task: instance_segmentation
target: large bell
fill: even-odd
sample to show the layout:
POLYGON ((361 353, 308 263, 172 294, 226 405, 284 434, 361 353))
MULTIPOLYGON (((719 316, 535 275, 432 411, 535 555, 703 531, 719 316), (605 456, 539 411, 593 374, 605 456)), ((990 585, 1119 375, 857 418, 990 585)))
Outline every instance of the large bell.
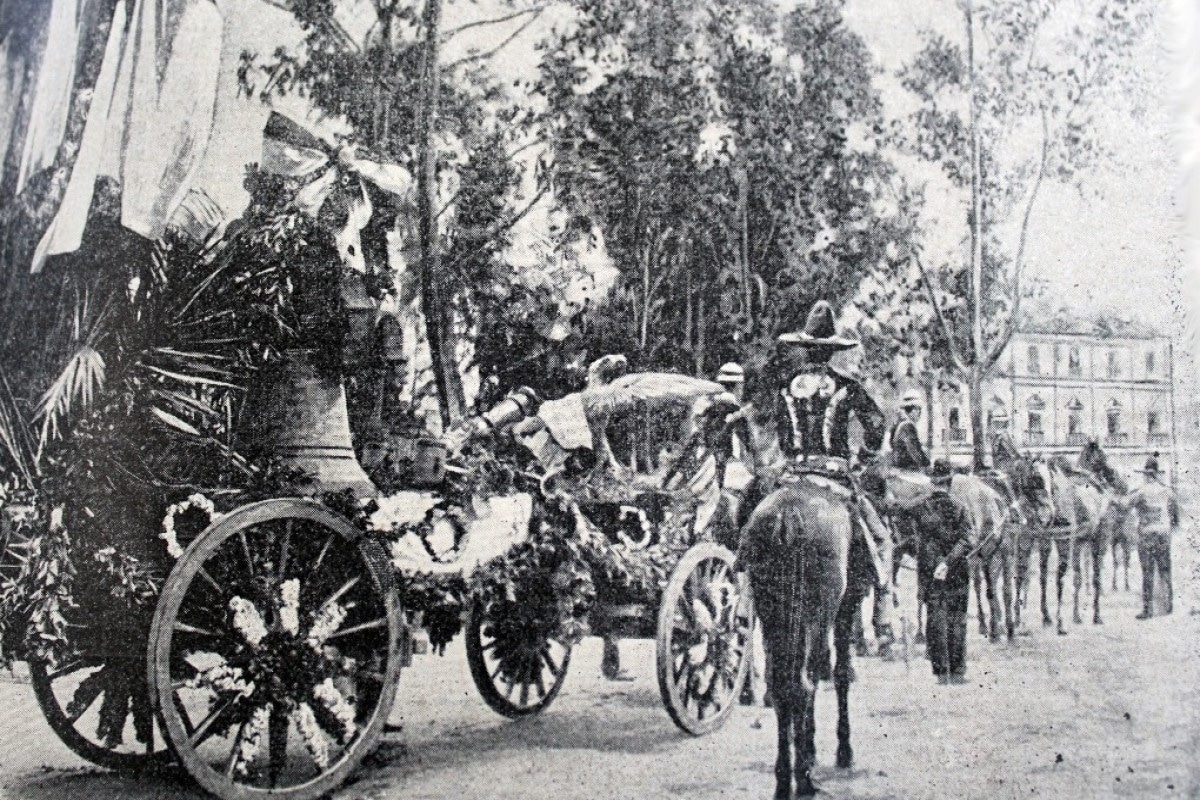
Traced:
POLYGON ((239 445, 246 454, 274 459, 280 468, 298 470, 304 474, 295 487, 299 491, 322 493, 351 490, 359 497, 374 497, 378 491, 355 457, 348 420, 345 390, 340 379, 322 374, 316 365, 316 350, 288 349, 280 362, 262 374, 247 399, 238 430, 239 445))

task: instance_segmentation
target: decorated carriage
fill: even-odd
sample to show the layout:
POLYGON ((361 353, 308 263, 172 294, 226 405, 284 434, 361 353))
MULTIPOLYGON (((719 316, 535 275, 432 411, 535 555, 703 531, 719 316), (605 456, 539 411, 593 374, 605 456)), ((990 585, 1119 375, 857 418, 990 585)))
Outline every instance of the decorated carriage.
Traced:
MULTIPOLYGON (((153 610, 141 619, 116 602, 53 606, 73 633, 69 656, 29 660, 34 692, 49 724, 69 748, 98 765, 126 771, 176 761, 207 791, 223 798, 318 798, 340 785, 379 741, 422 626, 440 649, 462 627, 471 674, 486 704, 508 718, 536 714, 550 705, 563 687, 573 647, 585 633, 656 639, 658 686, 671 719, 691 735, 707 734, 729 717, 748 667, 752 611, 744 583, 733 573, 733 523, 720 487, 731 400, 719 385, 678 375, 636 373, 541 406, 533 392, 520 392, 438 441, 414 439, 371 460, 411 484, 382 498, 351 448, 343 387, 312 368, 311 353, 290 352, 244 424, 270 447, 280 480, 253 492, 192 494, 163 509, 126 505, 128 513, 158 518, 169 571, 162 583, 124 579, 120 590, 153 610)), ((3 579, 18 580, 34 565, 55 571, 54 547, 66 546, 63 521, 52 514, 37 533, 6 508, 3 579)), ((98 552, 90 569, 137 576, 105 561, 123 556, 98 552)), ((38 583, 55 590, 54 574, 38 583)))

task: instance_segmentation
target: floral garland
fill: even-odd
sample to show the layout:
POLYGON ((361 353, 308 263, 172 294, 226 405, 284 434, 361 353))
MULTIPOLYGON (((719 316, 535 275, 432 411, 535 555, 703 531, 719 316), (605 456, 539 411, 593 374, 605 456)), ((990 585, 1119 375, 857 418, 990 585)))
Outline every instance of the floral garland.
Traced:
POLYGON ((203 514, 205 518, 204 527, 219 519, 214 503, 202 493, 191 494, 186 500, 169 505, 162 521, 162 529, 158 537, 165 541, 168 554, 174 559, 178 559, 183 555, 184 547, 180 544, 176 527, 176 519, 189 511, 195 511, 203 514))

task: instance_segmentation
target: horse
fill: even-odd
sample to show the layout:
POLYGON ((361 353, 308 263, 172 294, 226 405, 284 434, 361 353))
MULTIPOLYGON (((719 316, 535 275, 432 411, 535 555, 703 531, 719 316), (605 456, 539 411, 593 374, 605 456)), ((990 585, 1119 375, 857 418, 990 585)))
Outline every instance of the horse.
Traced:
POLYGON ((868 588, 874 583, 874 567, 863 533, 855 534, 851 518, 849 490, 830 479, 805 476, 787 480, 756 505, 742 531, 737 566, 748 573, 757 614, 761 620, 772 675, 771 690, 777 721, 776 800, 812 795, 818 790, 811 775, 815 760, 815 692, 818 681, 829 677, 829 633, 833 633, 836 664, 832 670, 838 705, 836 765, 847 769, 852 763, 848 694, 852 678, 851 649, 853 622, 868 588))
POLYGON ((1000 433, 993 438, 993 468, 1002 479, 1013 501, 1010 507, 1009 523, 1012 550, 1015 561, 1015 598, 1012 610, 1015 628, 1024 631, 1021 615, 1026 603, 1029 578, 1029 564, 1034 542, 1038 542, 1041 553, 1044 624, 1050 624, 1045 599, 1045 575, 1046 565, 1053 542, 1041 535, 1041 531, 1050 525, 1055 515, 1050 489, 1050 480, 1033 458, 1021 454, 1008 436, 1000 433))
POLYGON ((1079 468, 1089 472, 1097 478, 1112 502, 1109 507, 1110 516, 1102 523, 1111 526, 1111 541, 1113 560, 1112 590, 1118 590, 1118 577, 1123 570, 1125 591, 1129 591, 1129 571, 1131 550, 1136 550, 1138 535, 1138 522, 1136 514, 1115 501, 1129 493, 1129 486, 1116 470, 1109 465, 1106 455, 1095 440, 1089 440, 1084 446, 1079 456, 1077 464, 1079 468), (1118 546, 1121 550, 1122 561, 1118 562, 1118 546))
POLYGON ((980 631, 994 642, 1000 639, 999 620, 1004 619, 1008 640, 1013 640, 1015 633, 1013 587, 1015 548, 1014 537, 1009 525, 1011 505, 1006 496, 982 476, 973 474, 956 474, 951 478, 950 495, 966 509, 970 518, 974 537, 972 567, 980 631), (981 583, 985 585, 990 615, 985 618, 981 583))
POLYGON ((1102 624, 1100 606, 1102 561, 1109 543, 1111 524, 1101 524, 1111 518, 1109 501, 1087 475, 1080 473, 1064 457, 1057 456, 1037 464, 1050 491, 1050 498, 1055 510, 1052 526, 1060 525, 1066 528, 1065 535, 1054 535, 1051 531, 1040 541, 1043 626, 1051 624, 1046 601, 1046 585, 1049 551, 1052 543, 1058 555, 1056 574, 1057 606, 1056 612, 1057 632, 1061 635, 1067 634, 1062 619, 1062 581, 1069 566, 1074 570, 1073 620, 1077 625, 1083 623, 1079 611, 1079 596, 1082 583, 1082 565, 1083 545, 1088 546, 1092 561, 1094 599, 1093 608, 1093 624, 1102 624), (1064 541, 1068 549, 1065 559, 1062 552, 1064 541))

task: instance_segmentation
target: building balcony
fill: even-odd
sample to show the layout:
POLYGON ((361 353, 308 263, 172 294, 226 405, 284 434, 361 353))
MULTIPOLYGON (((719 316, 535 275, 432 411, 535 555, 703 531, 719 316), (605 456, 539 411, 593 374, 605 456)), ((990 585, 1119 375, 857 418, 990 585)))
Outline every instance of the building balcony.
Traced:
POLYGON ((1044 431, 1026 431, 1024 438, 1024 444, 1027 446, 1038 446, 1046 444, 1046 436, 1044 431))
POLYGON ((1152 432, 1147 434, 1147 444, 1153 446, 1166 447, 1170 445, 1170 433, 1152 432))
POLYGON ((1110 433, 1105 436, 1105 445, 1110 446, 1126 446, 1130 444, 1130 435, 1127 433, 1110 433))

